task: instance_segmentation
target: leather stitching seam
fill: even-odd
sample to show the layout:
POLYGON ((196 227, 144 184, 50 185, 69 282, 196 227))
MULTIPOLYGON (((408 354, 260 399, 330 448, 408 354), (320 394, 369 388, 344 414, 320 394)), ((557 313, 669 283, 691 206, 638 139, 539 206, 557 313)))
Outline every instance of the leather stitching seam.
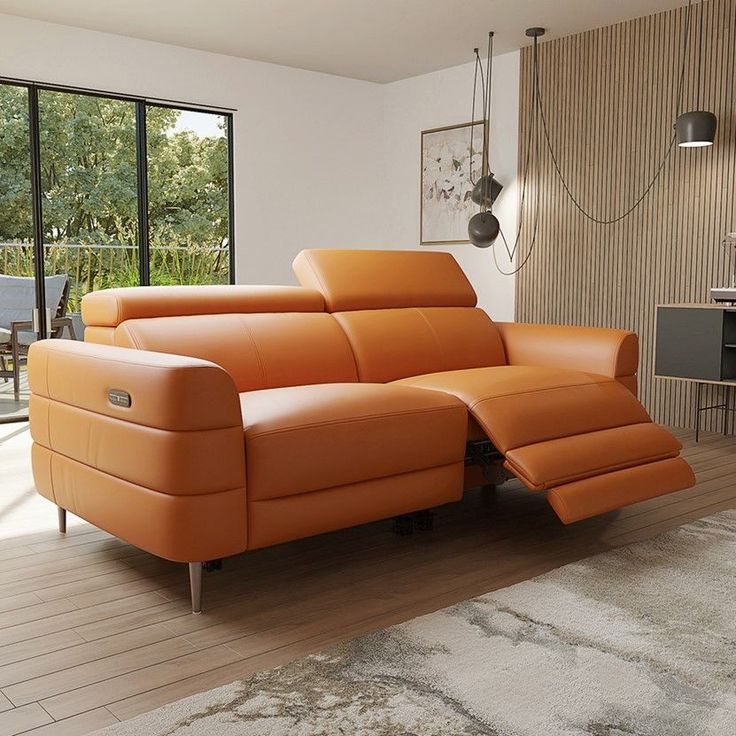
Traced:
POLYGON ((613 384, 618 383, 614 378, 605 377, 605 379, 591 382, 575 384, 537 389, 533 389, 526 391, 511 392, 482 398, 468 405, 468 409, 472 411, 476 407, 482 403, 512 396, 514 397, 539 393, 569 389, 607 384, 608 383, 613 384))
POLYGON ((322 422, 316 422, 298 425, 248 434, 246 428, 246 442, 262 437, 303 430, 325 427, 336 426, 350 424, 357 424, 370 421, 388 419, 395 417, 427 414, 445 412, 449 409, 459 409, 465 411, 464 407, 457 405, 446 405, 448 406, 436 407, 428 409, 411 410, 360 416, 322 422))
MULTIPOLYGON (((529 479, 536 486, 546 489, 553 487, 560 488, 578 482, 588 480, 622 470, 630 469, 643 466, 652 463, 669 459, 673 459, 679 456, 679 451, 671 451, 667 453, 663 453, 647 456, 584 471, 576 475, 537 482, 529 479)), ((528 478, 529 476, 521 470, 520 466, 507 458, 507 461, 515 467, 524 477, 528 478)))
POLYGON ((252 332, 246 321, 241 317, 240 321, 251 345, 262 376, 263 386, 267 388, 269 387, 266 369, 262 356, 259 350, 252 332))

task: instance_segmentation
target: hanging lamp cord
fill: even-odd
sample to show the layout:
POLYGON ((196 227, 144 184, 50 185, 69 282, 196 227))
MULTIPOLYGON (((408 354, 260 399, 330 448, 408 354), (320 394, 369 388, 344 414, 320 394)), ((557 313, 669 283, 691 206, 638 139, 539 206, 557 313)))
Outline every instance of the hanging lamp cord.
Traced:
MULTIPOLYGON (((502 274, 508 276, 517 274, 528 262, 536 246, 539 221, 540 188, 537 182, 534 207, 534 222, 530 244, 527 253, 520 264, 513 266, 513 261, 517 252, 522 235, 531 160, 531 153, 533 148, 535 153, 535 165, 538 176, 540 155, 539 144, 539 137, 537 133, 537 114, 534 114, 527 129, 526 144, 526 149, 519 209, 519 222, 513 246, 509 247, 508 241, 500 224, 499 230, 506 252, 509 261, 512 265, 512 270, 506 271, 500 266, 495 247, 493 249, 494 262, 498 271, 502 274)), ((536 42, 533 51, 533 66, 535 77, 538 62, 536 42)), ((531 109, 536 113, 535 94, 533 87, 530 91, 531 109)))
MULTIPOLYGON (((676 133, 672 137, 665 152, 654 174, 640 196, 626 211, 615 217, 606 219, 597 217, 585 209, 573 193, 563 174, 552 143, 543 103, 539 78, 538 37, 533 38, 533 74, 531 94, 531 105, 533 112, 527 131, 526 152, 519 210, 519 222, 513 247, 510 247, 502 227, 500 233, 508 257, 511 264, 516 255, 522 235, 533 138, 535 157, 535 166, 538 177, 540 157, 537 118, 541 122, 542 134, 556 174, 569 198, 578 211, 589 220, 597 224, 610 225, 619 222, 634 212, 641 204, 652 189, 664 170, 676 143, 676 133)), ((490 173, 489 162, 492 55, 493 33, 489 34, 486 74, 477 47, 475 51, 475 63, 471 120, 469 174, 470 181, 475 186, 472 167, 474 152, 473 139, 478 78, 480 78, 482 92, 484 141, 482 152, 482 175, 490 173)), ((529 248, 521 263, 509 271, 503 270, 499 264, 496 249, 492 248, 496 268, 504 275, 515 275, 525 267, 536 247, 539 226, 540 192, 541 188, 537 182, 534 207, 534 224, 529 248)), ((692 11, 692 0, 688 0, 683 41, 683 50, 676 97, 676 117, 680 115, 688 56, 692 11)), ((698 104, 700 100, 700 83, 702 60, 702 29, 703 23, 701 2, 701 9, 698 57, 698 78, 697 82, 698 104)))
POLYGON ((470 152, 468 177, 473 187, 477 183, 473 175, 474 141, 475 114, 478 82, 480 76, 483 115, 481 121, 483 128, 483 140, 481 154, 481 177, 489 173, 489 156, 491 96, 493 38, 494 33, 490 31, 488 38, 486 72, 484 71, 478 48, 474 48, 475 61, 473 91, 471 113, 470 140, 470 152))
MULTIPOLYGON (((491 95, 492 89, 493 53, 493 43, 494 33, 490 32, 488 36, 486 70, 487 68, 487 86, 485 96, 486 100, 486 104, 484 112, 484 150, 483 175, 488 176, 491 174, 489 161, 490 157, 491 123, 491 95)), ((481 211, 485 211, 485 199, 482 199, 481 211)))
MULTIPOLYGON (((572 191, 563 174, 552 143, 544 108, 539 80, 537 56, 538 40, 534 37, 534 62, 533 83, 535 91, 537 111, 541 121, 544 139, 556 174, 560 181, 568 197, 579 212, 590 221, 602 225, 610 225, 619 222, 634 212, 641 204, 652 189, 662 173, 674 149, 676 141, 676 134, 672 135, 666 150, 654 174, 642 193, 632 205, 624 212, 614 217, 608 218, 597 217, 589 212, 581 203, 572 191)), ((687 8, 682 59, 678 85, 676 108, 678 118, 680 113, 691 21, 692 0, 689 0, 687 8)))
MULTIPOLYGON (((477 122, 482 124, 483 134, 481 154, 481 177, 486 173, 488 160, 488 141, 487 132, 489 124, 490 110, 490 79, 491 71, 487 64, 487 78, 484 71, 478 48, 474 48, 475 61, 470 133, 470 150, 468 178, 474 187, 477 182, 473 175, 473 159, 475 155, 474 144, 474 130, 476 123, 475 116, 478 80, 480 76, 482 112, 482 119, 477 122), (488 76, 488 86, 486 81, 488 76)), ((492 32, 489 36, 488 59, 490 60, 492 32)))
MULTIPOLYGON (((513 246, 510 249, 506 236, 499 224, 499 230, 512 270, 508 271, 504 270, 499 263, 495 247, 492 248, 494 261, 497 270, 503 275, 509 276, 514 275, 521 271, 529 260, 534 251, 537 241, 539 218, 540 187, 538 181, 536 187, 534 209, 534 223, 529 248, 521 263, 513 267, 513 261, 518 249, 523 229, 524 218, 532 148, 532 141, 534 141, 535 161, 535 166, 538 178, 540 153, 539 146, 539 137, 536 130, 537 122, 537 115, 533 115, 527 130, 526 151, 521 195, 519 209, 519 222, 513 246)), ((531 89, 531 102, 534 103, 534 91, 531 89)), ((536 64, 536 54, 534 63, 536 64)))

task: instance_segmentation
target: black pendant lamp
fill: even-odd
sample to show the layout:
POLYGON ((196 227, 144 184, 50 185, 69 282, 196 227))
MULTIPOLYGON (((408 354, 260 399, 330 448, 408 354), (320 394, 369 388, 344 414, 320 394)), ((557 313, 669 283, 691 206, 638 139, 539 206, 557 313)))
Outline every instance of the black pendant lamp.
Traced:
POLYGON ((717 118, 712 112, 700 110, 683 113, 677 118, 676 125, 677 141, 679 146, 685 148, 705 147, 713 145, 717 128, 717 118))
POLYGON ((496 180, 494 174, 492 173, 482 177, 475 185, 472 191, 471 198, 474 203, 480 205, 485 206, 490 208, 499 196, 503 188, 502 184, 496 180))
MULTIPOLYGON (((478 76, 480 76, 483 106, 483 148, 481 157, 482 165, 481 177, 474 184, 471 196, 473 202, 480 206, 480 211, 473 215, 468 224, 468 238, 473 245, 480 248, 487 248, 493 245, 500 232, 500 223, 491 210, 493 204, 499 195, 503 187, 495 178, 489 167, 490 120, 493 52, 493 32, 488 35, 488 44, 485 74, 481 62, 478 49, 474 49, 476 60, 475 75, 473 91, 473 105, 472 120, 475 121, 475 104, 478 76)), ((473 148, 471 127, 471 148, 470 152, 471 180, 472 182, 472 170, 473 148)))
MULTIPOLYGON (((717 118, 712 112, 698 109, 681 114, 677 119, 675 126, 678 146, 685 148, 691 148, 704 147, 713 145, 717 128, 717 118)), ((700 6, 698 63, 697 70, 697 105, 701 105, 701 81, 703 46, 703 23, 704 5, 701 1, 700 6)))
MULTIPOLYGON (((695 109, 681 113, 685 78, 691 49, 691 32, 695 0, 688 0, 685 17, 684 38, 676 100, 675 134, 668 136, 668 145, 653 175, 642 188, 640 195, 621 213, 608 216, 598 215, 586 208, 575 195, 572 188, 564 177, 559 157, 553 147, 544 110, 539 80, 538 41, 545 33, 544 27, 527 28, 525 34, 533 40, 531 99, 526 147, 527 153, 521 182, 520 207, 523 211, 532 151, 537 173, 540 159, 540 138, 550 157, 554 174, 559 179, 565 193, 581 216, 598 225, 607 226, 620 222, 629 216, 643 203, 664 170, 676 143, 683 148, 707 147, 713 145, 717 129, 717 115, 703 109, 701 97, 704 3, 700 1, 700 18, 695 109)), ((522 225, 518 227, 515 242, 510 246, 491 208, 503 187, 495 178, 489 167, 489 145, 493 33, 489 33, 487 65, 484 70, 478 48, 474 49, 475 55, 475 69, 473 89, 473 112, 470 120, 475 121, 475 104, 479 77, 483 103, 482 123, 484 127, 482 169, 476 182, 473 177, 472 163, 474 155, 472 132, 470 143, 470 180, 473 185, 472 200, 480 209, 468 222, 468 239, 478 248, 489 248, 500 237, 512 266, 511 271, 504 271, 496 259, 496 249, 492 250, 497 270, 506 275, 512 275, 519 272, 529 260, 537 242, 540 201, 540 186, 537 182, 532 231, 526 253, 520 264, 512 265, 521 239, 522 225)))
POLYGON ((490 247, 495 241, 498 236, 500 229, 499 221, 491 211, 487 210, 476 213, 470 220, 468 224, 468 233, 470 242, 477 247, 482 248, 490 247))

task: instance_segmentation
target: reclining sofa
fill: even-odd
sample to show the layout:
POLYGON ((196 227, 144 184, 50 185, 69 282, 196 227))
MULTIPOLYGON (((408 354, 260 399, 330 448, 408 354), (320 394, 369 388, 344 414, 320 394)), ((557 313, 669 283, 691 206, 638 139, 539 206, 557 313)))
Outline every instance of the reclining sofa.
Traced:
POLYGON ((695 484, 677 439, 653 422, 636 397, 637 337, 622 330, 493 322, 476 304, 476 293, 451 255, 438 252, 310 250, 298 254, 293 267, 303 287, 271 286, 140 287, 93 292, 83 299, 85 342, 42 340, 30 348, 29 368, 33 474, 39 492, 59 506, 60 529, 64 531, 66 509, 149 553, 189 564, 193 612, 200 612, 202 564, 235 554, 349 526, 423 510, 460 499, 465 487, 480 485, 502 466, 532 491, 543 492, 561 521, 570 523, 695 484))

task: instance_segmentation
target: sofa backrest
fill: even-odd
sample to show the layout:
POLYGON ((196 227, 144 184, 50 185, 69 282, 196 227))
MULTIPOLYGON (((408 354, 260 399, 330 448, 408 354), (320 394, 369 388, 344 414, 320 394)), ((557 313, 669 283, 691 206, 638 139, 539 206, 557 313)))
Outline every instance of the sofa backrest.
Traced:
POLYGON ((320 291, 325 300, 327 310, 332 313, 347 335, 355 357, 360 381, 385 382, 419 374, 506 364, 506 358, 500 334, 487 314, 476 307, 477 297, 468 279, 450 254, 440 252, 315 249, 302 251, 294 261, 294 268, 301 285, 320 291))
POLYGON ((86 324, 85 340, 165 353, 172 353, 205 359, 222 366, 232 377, 239 392, 295 385, 335 382, 353 382, 357 380, 355 363, 348 340, 335 319, 324 311, 324 301, 318 292, 300 287, 260 286, 173 286, 169 287, 136 287, 95 292, 83 298, 82 314, 86 324))

